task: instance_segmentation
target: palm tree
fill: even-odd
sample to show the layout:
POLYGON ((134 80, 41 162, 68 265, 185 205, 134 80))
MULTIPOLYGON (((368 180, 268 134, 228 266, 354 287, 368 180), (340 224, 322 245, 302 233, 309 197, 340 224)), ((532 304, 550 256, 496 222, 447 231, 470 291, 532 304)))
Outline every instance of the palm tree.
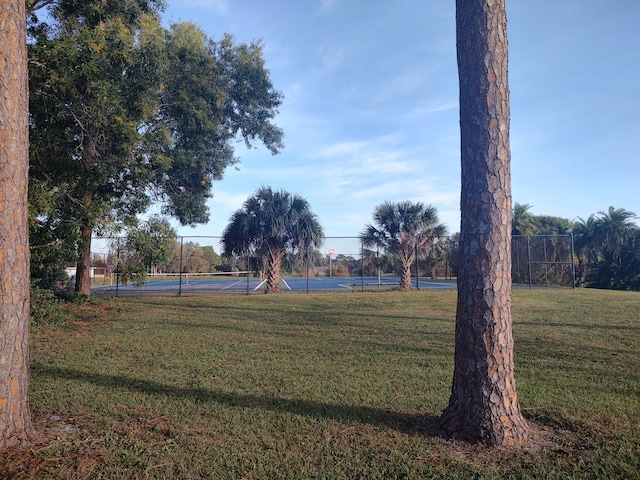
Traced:
POLYGON ((569 235, 573 230, 574 224, 568 219, 554 216, 542 215, 538 215, 534 217, 538 226, 537 235, 569 235))
POLYGON ((512 265, 512 278, 514 282, 519 283, 524 282, 526 277, 524 274, 528 269, 521 270, 522 263, 521 260, 521 251, 528 248, 529 239, 537 233, 538 227, 537 218, 529 211, 532 205, 526 204, 520 204, 516 202, 513 206, 512 211, 512 253, 515 260, 512 265))
POLYGON ((634 212, 623 209, 616 209, 611 206, 607 212, 600 211, 597 216, 591 214, 587 220, 579 219, 574 228, 575 235, 576 253, 579 263, 580 282, 585 285, 600 288, 621 288, 612 286, 613 279, 620 276, 620 270, 629 268, 628 262, 623 260, 640 229, 633 220, 637 218, 634 212))
POLYGON ((316 215, 311 211, 309 203, 301 196, 283 191, 274 191, 269 187, 261 187, 245 201, 242 208, 238 210, 231 216, 230 221, 223 233, 222 241, 224 254, 240 255, 244 256, 253 253, 268 259, 267 293, 279 292, 280 268, 287 255, 307 251, 320 245, 324 237, 323 230, 316 215))
POLYGON ((602 242, 600 228, 599 220, 592 214, 585 220, 578 216, 579 221, 575 223, 574 227, 576 255, 580 257, 581 262, 588 264, 592 264, 598 261, 600 247, 602 242))
POLYGON ((375 226, 369 223, 359 237, 366 247, 377 246, 396 256, 401 264, 401 274, 400 288, 405 289, 411 289, 411 266, 416 258, 416 254, 426 256, 434 240, 446 235, 446 227, 438 222, 437 211, 435 207, 417 202, 403 201, 398 203, 390 202, 384 202, 376 207, 373 214, 375 226))
POLYGON ((575 253, 576 257, 574 260, 577 270, 576 274, 578 282, 581 286, 585 284, 591 266, 595 266, 599 259, 601 243, 601 237, 599 221, 594 215, 590 215, 586 220, 578 217, 579 221, 575 223, 574 228, 575 253))
POLYGON ((513 207, 512 228, 512 235, 518 235, 528 237, 535 235, 539 227, 535 216, 529 212, 531 205, 527 204, 520 204, 516 202, 513 207))
POLYGON ((619 261, 621 248, 631 237, 639 227, 632 221, 637 218, 634 212, 629 211, 622 208, 616 209, 611 205, 607 212, 597 212, 601 216, 598 220, 602 243, 601 247, 604 255, 610 255, 612 259, 619 261))

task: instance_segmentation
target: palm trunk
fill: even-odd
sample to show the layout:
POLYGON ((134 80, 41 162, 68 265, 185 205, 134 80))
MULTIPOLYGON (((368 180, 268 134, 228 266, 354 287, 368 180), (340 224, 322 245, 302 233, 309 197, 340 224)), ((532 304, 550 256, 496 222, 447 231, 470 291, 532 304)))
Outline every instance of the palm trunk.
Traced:
POLYGON ((457 35, 460 88, 461 157, 462 173, 461 218, 460 248, 461 260, 458 281, 458 294, 453 385, 449 405, 443 413, 440 425, 445 435, 464 440, 492 445, 509 445, 524 442, 529 434, 529 428, 520 411, 514 373, 513 342, 511 318, 511 202, 509 124, 509 95, 507 77, 507 49, 505 0, 457 0, 457 35))
POLYGON ((28 108, 25 0, 3 0, 0 5, 0 56, 3 60, 0 70, 0 92, 6 94, 0 102, 0 340, 0 448, 29 444, 34 435, 28 403, 29 365, 29 311, 30 293, 29 250, 27 212, 28 166, 28 108))
POLYGON ((402 260, 401 265, 402 270, 401 275, 400 288, 404 290, 412 290, 411 281, 411 260, 402 260))
POLYGON ((270 251, 269 256, 269 268, 267 282, 267 286, 266 293, 279 293, 280 271, 282 261, 284 257, 284 252, 279 250, 270 251))
POLYGON ((404 290, 412 290, 411 281, 411 267, 415 259, 415 247, 412 242, 416 241, 411 236, 411 241, 407 243, 407 239, 402 239, 402 246, 398 253, 399 253, 399 258, 401 265, 401 273, 400 288, 404 290))

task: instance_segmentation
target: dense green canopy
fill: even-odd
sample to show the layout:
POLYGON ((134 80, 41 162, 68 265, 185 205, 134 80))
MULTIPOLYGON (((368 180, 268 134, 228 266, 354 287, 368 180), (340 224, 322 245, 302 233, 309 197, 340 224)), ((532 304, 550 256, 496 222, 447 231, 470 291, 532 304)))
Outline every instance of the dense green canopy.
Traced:
POLYGON ((182 22, 166 29, 159 23, 160 2, 140 0, 113 0, 109 2, 52 2, 45 22, 32 15, 30 22, 30 36, 31 234, 35 250, 42 245, 75 245, 80 258, 76 291, 88 295, 88 271, 91 234, 96 230, 131 223, 152 204, 159 202, 163 213, 191 225, 209 221, 207 201, 212 195, 213 181, 221 179, 226 168, 235 163, 234 142, 241 138, 249 148, 259 140, 275 155, 282 147, 283 132, 272 123, 283 97, 273 86, 264 64, 261 43, 237 44, 229 34, 214 42, 196 25, 182 22))

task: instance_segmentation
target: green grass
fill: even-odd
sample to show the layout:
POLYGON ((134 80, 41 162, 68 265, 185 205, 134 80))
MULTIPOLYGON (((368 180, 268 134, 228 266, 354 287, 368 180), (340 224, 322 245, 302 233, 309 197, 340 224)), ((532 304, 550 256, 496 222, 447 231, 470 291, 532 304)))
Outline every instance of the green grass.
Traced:
POLYGON ((515 290, 513 308, 517 380, 521 408, 545 439, 535 447, 505 451, 446 441, 435 435, 435 422, 448 400, 453 369, 455 292, 410 292, 140 298, 130 298, 79 308, 72 327, 35 333, 32 339, 31 406, 35 420, 59 430, 50 444, 0 457, 0 478, 173 478, 258 479, 529 478, 562 479, 640 478, 640 294, 586 290, 515 290))

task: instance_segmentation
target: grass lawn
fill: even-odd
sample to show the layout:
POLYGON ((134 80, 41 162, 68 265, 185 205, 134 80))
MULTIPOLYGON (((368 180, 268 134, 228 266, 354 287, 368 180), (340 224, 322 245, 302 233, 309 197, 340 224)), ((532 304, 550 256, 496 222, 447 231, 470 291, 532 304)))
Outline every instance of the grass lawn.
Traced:
POLYGON ((32 337, 30 406, 36 423, 53 428, 54 440, 42 446, 0 454, 0 478, 73 478, 136 479, 140 478, 289 479, 339 479, 504 478, 585 479, 640 478, 640 293, 581 290, 514 290, 513 307, 517 381, 521 408, 544 440, 523 449, 499 450, 443 440, 434 433, 437 418, 447 403, 452 379, 456 292, 443 291, 138 298, 127 298, 76 308, 71 326, 37 332, 32 337))

